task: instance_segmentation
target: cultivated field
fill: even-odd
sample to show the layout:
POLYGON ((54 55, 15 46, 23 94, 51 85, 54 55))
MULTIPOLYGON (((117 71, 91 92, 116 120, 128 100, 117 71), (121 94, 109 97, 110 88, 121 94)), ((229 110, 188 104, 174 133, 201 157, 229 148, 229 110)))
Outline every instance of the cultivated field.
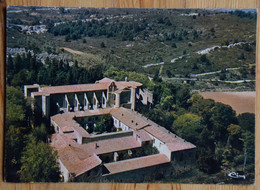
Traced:
POLYGON ((254 91, 248 91, 246 92, 203 92, 199 93, 205 98, 208 99, 212 99, 216 101, 217 102, 219 102, 230 105, 236 112, 238 114, 244 113, 247 112, 251 113, 255 113, 255 102, 256 92, 254 91))

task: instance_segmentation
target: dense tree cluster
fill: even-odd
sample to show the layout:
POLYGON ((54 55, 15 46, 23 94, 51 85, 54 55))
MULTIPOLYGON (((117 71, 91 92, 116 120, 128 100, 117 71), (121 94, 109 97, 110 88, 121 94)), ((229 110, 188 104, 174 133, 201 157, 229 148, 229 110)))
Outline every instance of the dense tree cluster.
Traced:
POLYGON ((53 151, 49 144, 47 144, 41 141, 37 143, 37 139, 32 139, 27 145, 24 149, 21 160, 21 168, 19 172, 21 181, 26 182, 34 181, 37 182, 55 182, 59 181, 59 167, 57 163, 56 164, 57 157, 57 153, 53 151))
POLYGON ((169 41, 173 40, 177 41, 188 40, 186 39, 194 40, 198 39, 201 32, 194 29, 193 30, 189 30, 178 28, 172 23, 173 18, 168 16, 156 15, 156 19, 152 19, 156 23, 151 24, 150 22, 151 18, 142 18, 142 20, 136 19, 124 18, 126 19, 110 19, 104 18, 99 20, 93 19, 87 22, 79 21, 72 21, 53 26, 49 30, 50 33, 54 34, 54 36, 65 36, 65 41, 67 42, 71 40, 77 40, 83 37, 104 37, 108 38, 115 37, 120 39, 123 41, 132 41, 136 38, 139 40, 144 40, 152 36, 156 36, 157 41, 169 41), (157 31, 157 30, 158 25, 161 28, 168 28, 160 32, 157 31))
POLYGON ((147 24, 144 22, 138 23, 140 22, 122 22, 118 20, 112 23, 110 23, 108 19, 104 18, 106 19, 101 20, 97 20, 93 19, 89 22, 81 22, 83 21, 71 22, 62 24, 55 26, 53 26, 50 30, 50 32, 56 36, 65 36, 65 41, 76 40, 81 38, 82 37, 86 36, 91 37, 95 37, 104 36, 108 38, 113 37, 120 37, 124 42, 124 40, 128 40, 132 41, 135 36, 137 35, 146 28, 147 24))
POLYGON ((5 135, 5 156, 4 160, 5 164, 5 177, 7 181, 17 182, 21 180, 28 182, 59 181, 59 171, 58 166, 56 162, 57 158, 56 153, 52 149, 47 142, 47 139, 49 136, 47 125, 42 124, 40 125, 35 125, 35 121, 34 114, 30 108, 30 105, 26 101, 23 94, 20 90, 16 88, 11 86, 7 86, 6 91, 6 112, 5 135))
POLYGON ((29 53, 27 54, 17 54, 14 58, 10 55, 8 55, 7 64, 7 84, 17 87, 21 87, 26 84, 33 84, 37 83, 41 85, 62 85, 69 84, 88 83, 92 83, 99 79, 103 77, 102 70, 103 72, 103 65, 101 64, 92 65, 86 68, 79 67, 78 63, 76 60, 73 66, 69 66, 69 63, 53 59, 52 60, 47 58, 44 64, 29 53))
POLYGON ((255 12, 247 12, 240 10, 236 10, 231 12, 230 13, 230 14, 238 17, 243 18, 256 19, 257 17, 257 13, 255 12))
MULTIPOLYGON (((247 164, 246 166, 247 171, 253 171, 254 159, 248 160, 245 155, 248 150, 254 149, 254 142, 250 145, 246 143, 250 140, 247 138, 252 138, 251 141, 254 139, 254 134, 253 136, 252 130, 254 130, 254 114, 244 113, 237 116, 234 110, 230 106, 220 103, 216 103, 211 100, 207 100, 203 99, 199 94, 194 94, 191 99, 192 104, 189 109, 192 113, 196 114, 206 119, 202 120, 203 129, 199 136, 197 136, 198 140, 199 150, 202 146, 211 155, 210 159, 214 158, 214 159, 217 164, 213 165, 204 165, 199 158, 198 165, 202 171, 213 172, 219 167, 222 166, 228 168, 236 168, 242 171, 243 167, 243 164, 247 164), (246 124, 244 123, 248 120, 251 120, 251 122, 246 124), (214 166, 211 171, 208 169, 212 166, 214 166), (250 132, 251 137, 248 136, 250 132)), ((254 153, 249 154, 254 157, 254 153)))
POLYGON ((248 172, 254 172, 254 120, 254 114, 248 113, 244 113, 237 116, 235 111, 228 105, 217 103, 209 99, 204 99, 201 95, 192 93, 188 87, 184 85, 172 84, 161 82, 156 82, 147 87, 154 92, 154 104, 152 109, 148 111, 146 108, 139 105, 139 111, 149 118, 187 140, 193 143, 197 146, 197 165, 200 170, 207 173, 214 173, 220 171, 220 168, 241 170, 245 169, 248 172))
POLYGON ((88 132, 90 133, 94 132, 95 134, 99 134, 111 132, 115 132, 116 130, 116 128, 114 126, 113 120, 111 116, 109 115, 103 115, 99 117, 98 121, 96 121, 94 125, 94 123, 88 123, 88 132))

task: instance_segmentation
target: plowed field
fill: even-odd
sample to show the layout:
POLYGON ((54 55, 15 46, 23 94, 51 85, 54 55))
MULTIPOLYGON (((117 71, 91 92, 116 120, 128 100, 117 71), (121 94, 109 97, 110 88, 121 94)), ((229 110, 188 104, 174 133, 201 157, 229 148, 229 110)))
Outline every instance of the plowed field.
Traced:
POLYGON ((231 106, 236 112, 238 114, 244 113, 247 112, 251 113, 255 113, 255 104, 256 92, 252 92, 254 91, 250 92, 201 92, 200 94, 206 99, 212 99, 216 101, 216 102, 220 102, 231 106))

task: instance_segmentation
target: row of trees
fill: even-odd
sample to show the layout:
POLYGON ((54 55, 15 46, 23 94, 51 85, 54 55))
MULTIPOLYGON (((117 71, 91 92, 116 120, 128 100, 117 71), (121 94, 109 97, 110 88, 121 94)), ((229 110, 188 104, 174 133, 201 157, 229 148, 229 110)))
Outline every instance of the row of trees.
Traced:
POLYGON ((247 12, 239 10, 234 10, 236 11, 231 11, 230 14, 238 17, 243 18, 256 19, 257 17, 257 13, 255 12, 249 12, 251 11, 247 12))
POLYGON ((37 83, 41 85, 61 85, 70 84, 87 83, 91 83, 103 77, 102 70, 103 72, 103 65, 101 64, 92 65, 86 68, 79 67, 77 61, 75 61, 74 65, 70 67, 69 63, 65 62, 65 63, 61 60, 59 61, 55 59, 51 60, 47 58, 44 65, 41 61, 36 59, 35 55, 32 56, 30 53, 19 55, 18 53, 14 58, 10 55, 8 55, 7 62, 7 84, 13 86, 20 87, 26 84, 33 84, 37 83))

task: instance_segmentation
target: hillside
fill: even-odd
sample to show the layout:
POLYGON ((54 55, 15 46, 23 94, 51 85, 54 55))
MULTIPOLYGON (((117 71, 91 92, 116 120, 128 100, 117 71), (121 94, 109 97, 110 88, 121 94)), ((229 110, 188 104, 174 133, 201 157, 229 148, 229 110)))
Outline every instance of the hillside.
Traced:
POLYGON ((256 24, 255 13, 238 11, 228 12, 209 10, 171 10, 149 9, 100 9, 68 8, 44 9, 28 8, 18 12, 19 7, 15 7, 7 13, 8 30, 7 45, 11 48, 17 47, 32 50, 36 53, 46 52, 64 56, 70 61, 78 60, 81 66, 86 67, 99 61, 104 62, 106 66, 105 70, 111 68, 115 70, 134 71, 152 77, 157 73, 165 80, 183 81, 187 78, 193 78, 189 81, 200 81, 195 84, 191 83, 194 89, 211 90, 218 88, 228 89, 235 87, 231 83, 222 81, 241 81, 242 85, 237 84, 239 90, 254 90, 255 70, 256 24), (38 26, 35 30, 28 29, 29 26, 38 26), (209 72, 217 72, 213 74, 203 75, 209 72), (65 51, 68 47, 72 51, 65 51), (203 74, 198 76, 192 74, 203 74), (82 52, 78 55, 77 51, 82 52))

